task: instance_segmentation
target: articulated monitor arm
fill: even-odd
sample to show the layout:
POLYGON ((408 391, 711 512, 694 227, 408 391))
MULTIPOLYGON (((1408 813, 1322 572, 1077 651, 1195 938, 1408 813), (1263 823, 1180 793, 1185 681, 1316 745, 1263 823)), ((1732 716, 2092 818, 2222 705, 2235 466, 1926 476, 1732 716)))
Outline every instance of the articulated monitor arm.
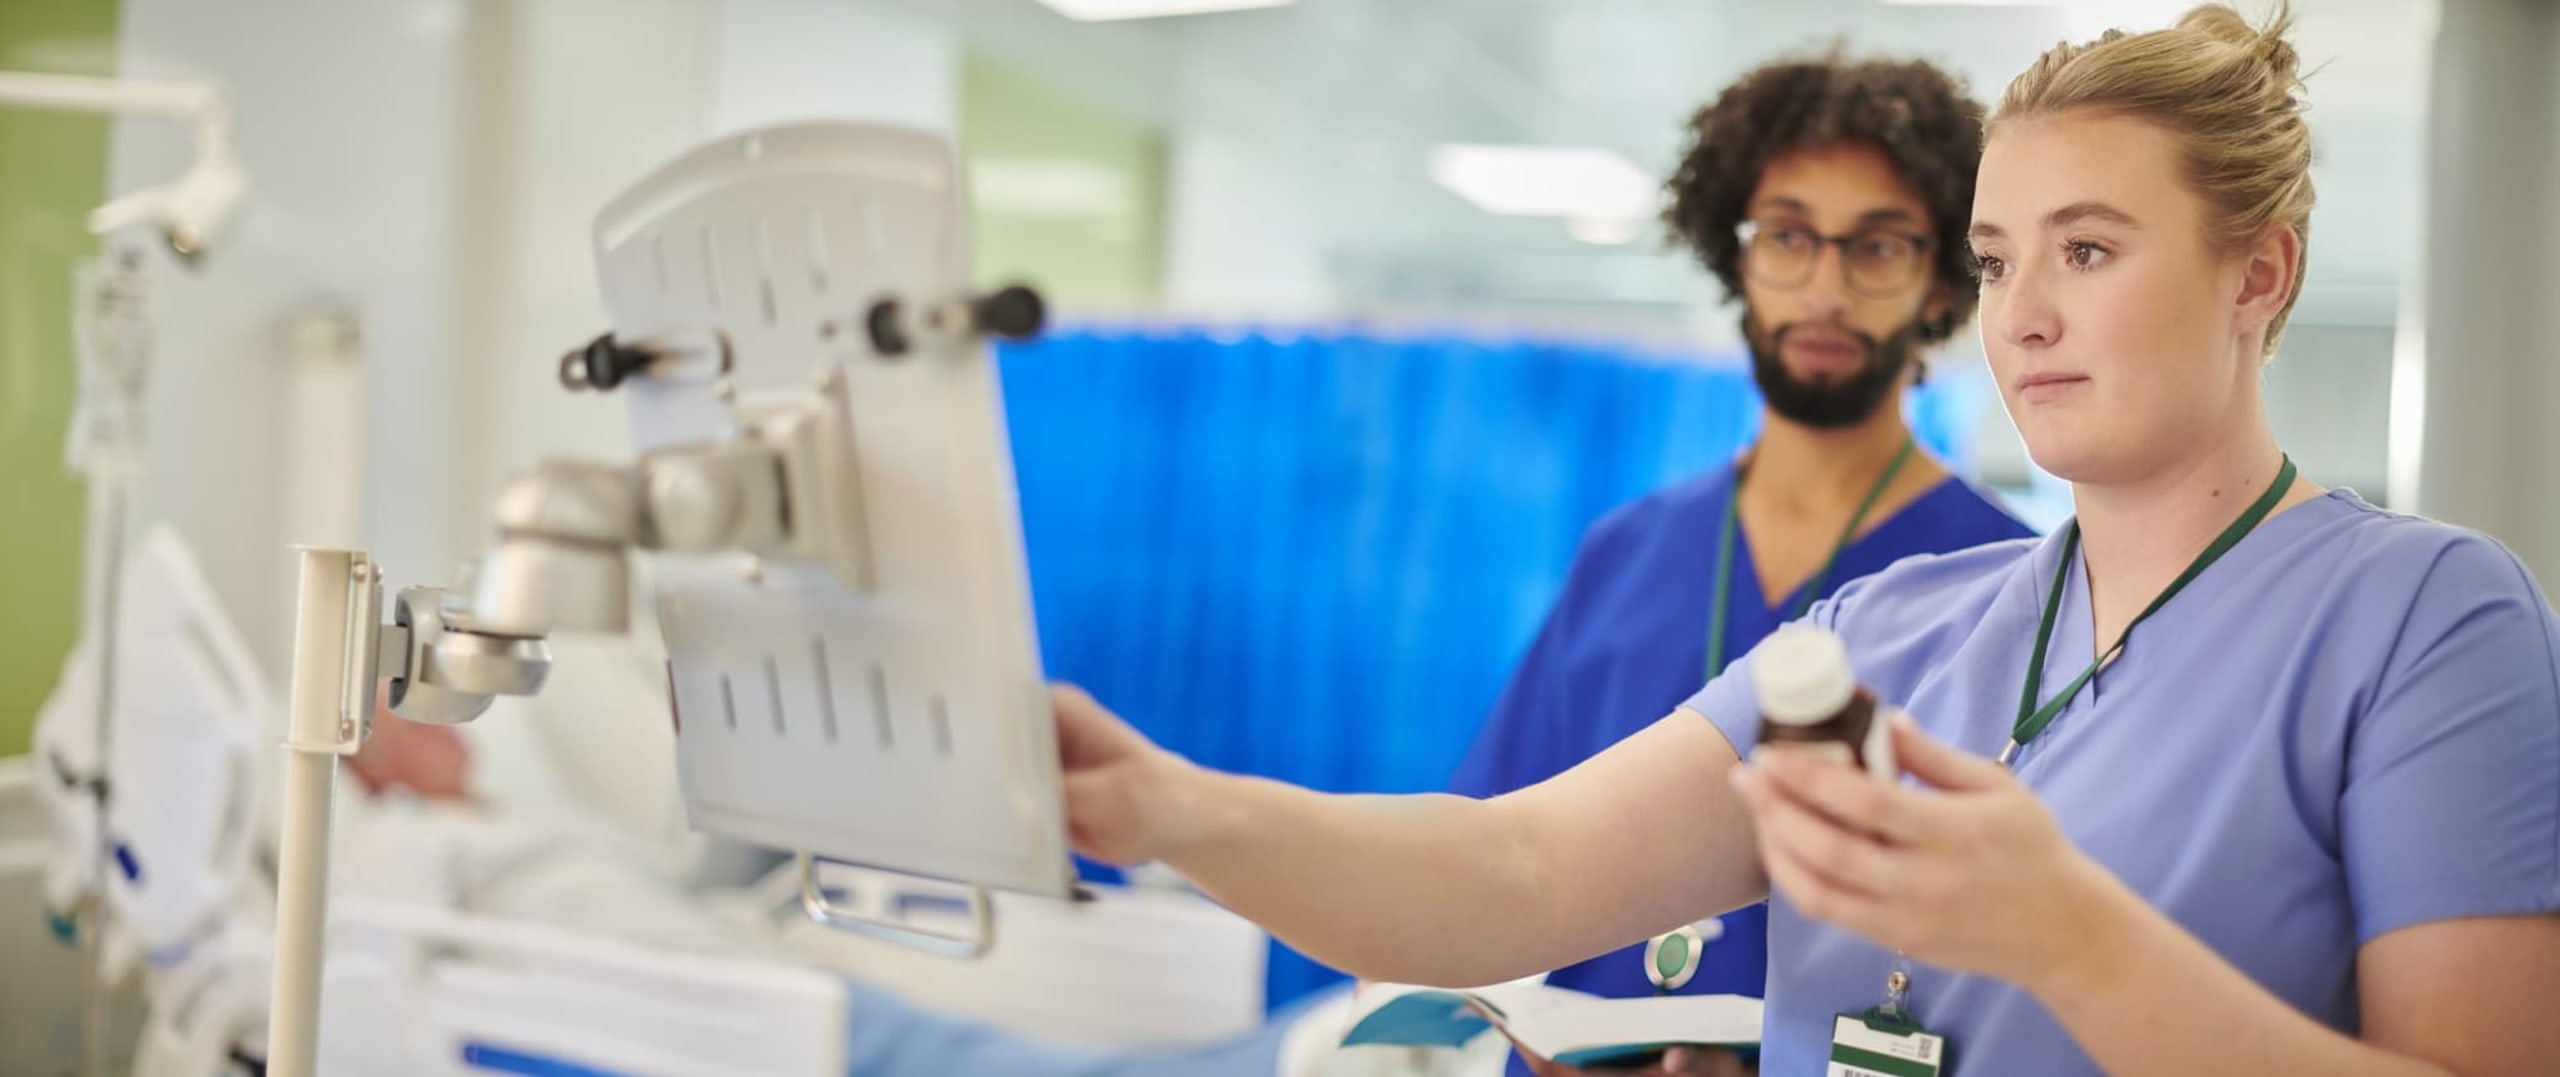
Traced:
MULTIPOLYGON (((474 720, 499 696, 539 693, 551 666, 546 638, 555 631, 624 631, 629 621, 632 551, 744 555, 755 572, 768 562, 820 565, 855 592, 875 589, 851 424, 848 378, 833 368, 787 400, 734 408, 737 423, 723 438, 667 446, 627 464, 548 460, 508 482, 494 508, 499 539, 485 560, 452 590, 417 585, 397 592, 385 617, 380 567, 361 551, 302 547, 279 879, 275 979, 269 1030, 269 1074, 306 1077, 316 1062, 318 1000, 325 939, 329 810, 336 758, 354 754, 368 733, 377 685, 385 685, 392 714, 415 721, 452 725, 474 720)), ((939 354, 953 343, 981 336, 1028 337, 1045 321, 1041 300, 1026 288, 913 304, 884 298, 847 323, 883 357, 939 354)), ((561 381, 572 390, 610 390, 632 378, 701 379, 725 386, 733 363, 730 341, 716 332, 634 340, 600 337, 561 360, 561 381)), ((842 922, 804 880, 804 904, 822 921, 842 922)))

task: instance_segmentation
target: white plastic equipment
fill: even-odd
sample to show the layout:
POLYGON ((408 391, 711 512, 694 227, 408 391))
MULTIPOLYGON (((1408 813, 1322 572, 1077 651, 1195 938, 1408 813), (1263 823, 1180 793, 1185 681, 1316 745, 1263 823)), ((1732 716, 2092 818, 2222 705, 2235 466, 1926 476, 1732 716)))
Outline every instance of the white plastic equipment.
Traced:
POLYGON ((981 297, 967 292, 957 165, 943 141, 917 132, 850 124, 804 124, 735 135, 683 155, 610 203, 595 226, 599 268, 615 330, 561 359, 564 388, 628 391, 641 458, 628 464, 549 460, 511 481, 496 505, 499 539, 463 593, 411 586, 384 604, 381 571, 361 550, 302 549, 279 863, 275 987, 268 1062, 275 1077, 309 1077, 315 1063, 327 910, 328 819, 335 759, 362 744, 378 679, 396 715, 446 724, 473 720, 495 696, 537 693, 551 665, 544 639, 554 632, 627 627, 634 551, 647 551, 667 650, 681 783, 695 828, 801 853, 803 909, 827 924, 957 956, 982 955, 993 942, 992 887, 1063 899, 1074 892, 1055 740, 1036 648, 1000 394, 983 336, 1035 333, 1042 317, 1038 296, 1020 287, 981 297), (854 862, 969 886, 965 928, 945 932, 866 916, 831 903, 814 879, 818 860, 854 862))
MULTIPOLYGON (((1015 1032, 1067 1044, 1126 1049, 1208 1044, 1255 1033, 1265 1022, 1264 986, 1269 938, 1260 928, 1189 889, 1095 887, 1091 900, 1059 902, 1006 893, 995 894, 995 909, 1005 927, 1001 941, 979 960, 958 961, 809 922, 782 924, 782 947, 794 955, 894 990, 909 1001, 938 1013, 978 1019, 1015 1032)), ((821 875, 831 898, 880 916, 946 929, 960 928, 952 888, 858 869, 830 867, 821 875)))
POLYGON ((966 334, 899 358, 880 355, 862 321, 884 297, 926 307, 962 295, 968 284, 956 161, 943 141, 917 132, 844 124, 809 124, 748 133, 703 146, 659 170, 610 203, 595 226, 599 273, 618 338, 716 330, 729 340, 736 363, 726 376, 635 378, 624 387, 642 451, 722 436, 760 408, 823 400, 848 434, 830 488, 816 493, 849 537, 822 562, 759 562, 741 555, 659 556, 652 560, 677 709, 683 791, 696 828, 765 845, 949 880, 1063 897, 1073 884, 1061 810, 1054 732, 1038 657, 998 383, 984 343, 966 334))
POLYGON ((330 1002, 319 1050, 318 1073, 376 1077, 486 1077, 493 1074, 594 1077, 841 1077, 846 1073, 848 995, 842 981, 823 972, 768 962, 742 962, 668 952, 541 927, 480 918, 430 906, 352 899, 341 900, 332 920, 326 988, 330 1002))

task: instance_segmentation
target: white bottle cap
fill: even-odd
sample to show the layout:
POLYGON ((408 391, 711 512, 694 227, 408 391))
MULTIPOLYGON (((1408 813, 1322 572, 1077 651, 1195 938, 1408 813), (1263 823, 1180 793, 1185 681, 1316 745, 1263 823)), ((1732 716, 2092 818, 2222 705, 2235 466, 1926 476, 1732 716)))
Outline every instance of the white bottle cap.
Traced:
POLYGON ((1798 624, 1783 626, 1760 644, 1752 657, 1752 672, 1764 720, 1792 726, 1809 725, 1831 718, 1852 700, 1856 687, 1844 646, 1834 634, 1816 627, 1798 624))

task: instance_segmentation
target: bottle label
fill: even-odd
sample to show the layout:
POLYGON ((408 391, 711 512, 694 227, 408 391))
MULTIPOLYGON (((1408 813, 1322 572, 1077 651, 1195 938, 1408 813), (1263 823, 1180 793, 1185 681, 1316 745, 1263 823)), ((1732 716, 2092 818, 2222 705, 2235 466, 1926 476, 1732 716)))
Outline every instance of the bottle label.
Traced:
POLYGON ((1849 745, 1836 740, 1780 740, 1763 742, 1766 747, 1800 752, 1854 766, 1862 764, 1858 755, 1849 745))

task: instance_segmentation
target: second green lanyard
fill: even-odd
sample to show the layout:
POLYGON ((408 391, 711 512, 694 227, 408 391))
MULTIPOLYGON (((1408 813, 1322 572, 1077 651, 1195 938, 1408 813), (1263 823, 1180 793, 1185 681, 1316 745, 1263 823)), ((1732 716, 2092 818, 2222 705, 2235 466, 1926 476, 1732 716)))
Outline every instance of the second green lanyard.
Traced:
MULTIPOLYGON (((1725 652, 1730 605, 1732 576, 1739 531, 1739 497, 1747 469, 1737 469, 1733 485, 1728 495, 1718 541, 1718 559, 1705 660, 1706 679, 1712 681, 1723 671, 1728 657, 1725 652)), ((1915 444, 1908 440, 1874 483, 1843 528, 1822 567, 1802 586, 1797 600, 1781 620, 1790 621, 1802 616, 1820 595, 1838 561, 1857 534, 1866 517, 1915 452, 1915 444)))

